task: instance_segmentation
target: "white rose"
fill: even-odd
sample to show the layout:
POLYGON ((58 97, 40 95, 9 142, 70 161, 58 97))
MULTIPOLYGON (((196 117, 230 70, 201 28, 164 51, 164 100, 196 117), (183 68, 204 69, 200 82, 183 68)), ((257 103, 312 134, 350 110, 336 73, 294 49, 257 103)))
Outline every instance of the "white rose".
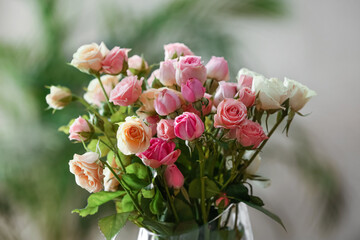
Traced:
POLYGON ((102 66, 101 62, 109 51, 103 42, 99 45, 95 43, 84 45, 79 48, 76 53, 73 54, 73 58, 70 64, 74 66, 80 70, 80 71, 88 73, 90 72, 90 70, 97 72, 101 70, 102 66))
POLYGON ((246 68, 241 68, 238 73, 236 77, 237 81, 239 82, 240 77, 241 75, 245 75, 253 77, 258 76, 262 76, 261 74, 257 73, 246 68))
POLYGON ((70 90, 67 88, 63 87, 51 86, 50 89, 50 95, 49 93, 46 97, 46 101, 49 106, 50 107, 54 109, 58 110, 62 109, 71 102, 72 98, 72 94, 70 90))
POLYGON ((291 80, 287 78, 285 78, 284 83, 284 85, 287 90, 289 100, 289 104, 292 110, 296 112, 302 109, 306 103, 310 100, 310 98, 317 95, 315 91, 311 90, 306 86, 294 80, 291 80))
MULTIPOLYGON (((87 92, 84 94, 84 98, 88 103, 93 104, 99 106, 101 105, 101 102, 105 102, 106 100, 104 94, 97 78, 96 78, 92 80, 91 80, 87 88, 87 92)), ((116 85, 119 81, 119 76, 108 75, 104 75, 102 76, 101 77, 101 81, 104 87, 106 93, 109 95, 111 91, 116 85)))
POLYGON ((258 109, 267 110, 274 110, 282 108, 281 105, 287 98, 287 90, 284 86, 283 83, 276 78, 272 78, 268 79, 260 75, 258 75, 253 77, 252 90, 258 95, 256 104, 258 109))
MULTIPOLYGON (((261 162, 261 158, 259 154, 258 154, 252 162, 246 169, 246 173, 252 175, 256 174, 260 166, 261 162)), ((246 150, 243 156, 244 159, 249 160, 251 158, 255 151, 251 150, 246 150)))

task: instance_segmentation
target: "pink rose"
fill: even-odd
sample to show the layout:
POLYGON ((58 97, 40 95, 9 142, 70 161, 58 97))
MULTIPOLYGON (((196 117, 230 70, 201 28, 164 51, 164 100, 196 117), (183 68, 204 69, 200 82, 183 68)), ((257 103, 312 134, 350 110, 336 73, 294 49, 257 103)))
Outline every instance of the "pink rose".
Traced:
POLYGON ((224 192, 221 197, 218 198, 215 202, 216 207, 222 208, 226 208, 229 204, 229 200, 224 192))
POLYGON ((139 70, 139 71, 148 69, 148 63, 141 57, 137 55, 134 55, 128 59, 128 68, 133 68, 131 69, 139 70))
POLYGON ((203 65, 201 61, 201 57, 197 56, 186 56, 184 57, 180 57, 180 59, 176 66, 176 82, 178 86, 180 86, 185 83, 186 83, 187 80, 191 78, 195 78, 199 80, 202 84, 204 84, 207 78, 206 77, 206 69, 204 65, 203 65))
POLYGON ((247 109, 245 105, 241 102, 237 100, 233 99, 225 99, 218 105, 216 114, 214 117, 214 126, 217 128, 222 127, 227 129, 231 129, 239 127, 239 125, 243 123, 247 116, 247 109))
MULTIPOLYGON (((91 80, 87 88, 87 92, 84 94, 84 98, 88 103, 93 104, 100 107, 102 102, 106 101, 103 91, 99 83, 98 79, 94 78, 96 79, 91 80)), ((111 91, 116 85, 119 81, 119 77, 117 76, 108 75, 105 75, 101 76, 101 81, 105 90, 105 92, 109 95, 111 91)))
POLYGON ((244 147, 253 146, 253 149, 257 148, 263 140, 264 140, 268 138, 265 134, 261 125, 257 123, 247 119, 237 128, 236 134, 237 140, 240 144, 244 146, 244 147))
POLYGON ((136 154, 139 158, 141 158, 144 164, 153 168, 157 168, 161 166, 162 165, 170 165, 174 163, 178 158, 180 156, 181 152, 179 149, 175 150, 176 144, 173 142, 169 142, 159 138, 152 138, 150 141, 150 145, 148 149, 146 151, 136 154))
POLYGON ((200 118, 199 116, 194 113, 189 112, 185 112, 179 116, 175 117, 174 128, 175 135, 181 139, 186 140, 192 141, 193 140, 200 137, 204 131, 204 124, 200 118))
POLYGON ((206 90, 203 86, 203 85, 199 80, 194 78, 190 78, 185 83, 181 85, 181 92, 186 101, 191 102, 195 102, 201 99, 204 95, 206 90))
POLYGON ((77 184, 91 193, 101 191, 103 188, 102 182, 103 176, 103 171, 102 167, 98 164, 99 160, 99 154, 92 152, 88 152, 82 155, 74 154, 73 159, 69 161, 70 172, 75 175, 75 179, 77 184))
POLYGON ((154 102, 155 111, 161 116, 165 116, 175 111, 181 107, 181 101, 178 95, 174 91, 167 88, 163 88, 158 94, 154 102))
POLYGON ((207 78, 213 79, 217 81, 228 81, 229 79, 229 73, 228 64, 226 60, 222 57, 217 57, 213 56, 207 64, 206 66, 207 72, 207 78))
POLYGON ((91 125, 88 121, 81 117, 78 117, 73 123, 70 127, 69 132, 69 139, 79 141, 79 142, 88 140, 92 135, 93 134, 93 130, 91 125))
POLYGON ((192 55, 194 55, 192 51, 185 45, 182 43, 169 43, 171 44, 164 45, 165 55, 165 60, 169 59, 178 58, 181 56, 192 55))
POLYGON ((238 93, 238 100, 239 100, 247 107, 251 107, 255 102, 256 96, 255 92, 252 92, 250 88, 246 87, 243 87, 238 93))
POLYGON ((115 47, 106 55, 106 56, 104 60, 101 62, 102 66, 102 72, 109 74, 116 75, 122 72, 123 71, 124 63, 128 61, 128 56, 127 56, 130 49, 115 47))
POLYGON ((147 81, 148 85, 151 87, 153 82, 155 79, 159 79, 160 77, 160 71, 161 70, 158 69, 154 70, 150 76, 147 81))
POLYGON ((171 188, 179 189, 183 186, 184 182, 184 177, 180 171, 174 163, 173 165, 169 165, 166 169, 164 173, 164 175, 167 185, 171 188))
POLYGON ((204 103, 202 107, 203 116, 206 116, 211 113, 213 105, 213 102, 211 98, 212 98, 212 95, 211 95, 207 93, 206 94, 205 92, 204 97, 209 101, 207 107, 204 103))
POLYGON ((219 85, 214 95, 214 105, 217 106, 218 106, 221 101, 227 98, 234 98, 237 92, 237 85, 236 83, 228 82, 221 81, 220 83, 219 81, 219 85))
POLYGON ((138 76, 128 76, 130 77, 126 77, 120 81, 110 93, 110 102, 114 102, 114 105, 127 106, 133 104, 138 99, 140 95, 142 90, 142 85, 143 79, 142 77, 139 81, 137 77, 138 76))
POLYGON ((247 87, 251 89, 252 87, 253 77, 249 75, 248 75, 243 74, 239 76, 238 81, 238 85, 240 89, 244 87, 247 87))
POLYGON ((178 64, 176 60, 169 60, 171 59, 160 62, 160 69, 159 67, 160 74, 159 79, 161 83, 165 86, 171 86, 176 84, 176 76, 175 78, 176 72, 174 64, 178 64))
POLYGON ((149 125, 150 129, 151 127, 152 132, 152 136, 155 136, 153 135, 157 134, 157 125, 160 120, 159 116, 155 115, 156 116, 150 116, 146 117, 146 121, 149 125))
POLYGON ((157 136, 162 139, 168 141, 176 137, 174 131, 174 120, 168 119, 161 119, 157 125, 157 136))

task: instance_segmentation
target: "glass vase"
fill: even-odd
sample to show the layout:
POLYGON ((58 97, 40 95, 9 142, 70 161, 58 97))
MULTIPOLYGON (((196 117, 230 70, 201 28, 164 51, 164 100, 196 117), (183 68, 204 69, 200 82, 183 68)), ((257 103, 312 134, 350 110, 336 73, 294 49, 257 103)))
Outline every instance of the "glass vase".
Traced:
POLYGON ((242 203, 237 204, 232 204, 222 213, 208 223, 204 225, 197 228, 186 231, 180 234, 168 236, 161 235, 151 232, 144 228, 140 228, 137 240, 253 240, 253 235, 249 216, 247 206, 242 203))

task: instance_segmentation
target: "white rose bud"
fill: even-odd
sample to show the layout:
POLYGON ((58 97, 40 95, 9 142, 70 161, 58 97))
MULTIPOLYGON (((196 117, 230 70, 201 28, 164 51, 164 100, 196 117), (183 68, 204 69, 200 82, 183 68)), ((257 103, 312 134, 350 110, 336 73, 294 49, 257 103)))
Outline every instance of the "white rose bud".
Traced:
POLYGON ((252 91, 254 91, 258 97, 256 103, 257 109, 268 110, 274 110, 282 108, 281 105, 287 98, 287 91, 285 87, 282 82, 275 78, 268 79, 260 75, 254 76, 252 86, 252 91))
POLYGON ((64 87, 51 86, 50 89, 50 95, 49 93, 46 97, 46 101, 50 108, 57 109, 55 110, 60 110, 62 109, 72 101, 72 94, 70 90, 68 88, 64 87))
POLYGON ((286 88, 288 93, 289 103, 290 106, 292 110, 296 112, 302 109, 306 103, 310 100, 310 98, 317 95, 315 91, 311 90, 306 86, 294 80, 291 80, 287 78, 286 77, 284 81, 284 85, 286 88))

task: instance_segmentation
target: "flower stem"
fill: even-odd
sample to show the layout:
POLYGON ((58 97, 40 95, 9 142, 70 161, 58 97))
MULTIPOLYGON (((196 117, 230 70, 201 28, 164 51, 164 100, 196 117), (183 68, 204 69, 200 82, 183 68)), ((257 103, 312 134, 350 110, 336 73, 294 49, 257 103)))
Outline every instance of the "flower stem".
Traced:
POLYGON ((174 204, 173 199, 170 194, 167 184, 163 175, 162 173, 161 177, 163 181, 163 182, 166 192, 168 199, 169 199, 170 207, 174 215, 176 222, 177 223, 179 223, 180 220, 175 207, 174 204))
POLYGON ((109 98, 106 92, 102 82, 99 74, 97 74, 95 75, 98 80, 99 83, 102 89, 103 93, 105 97, 109 108, 112 114, 114 114, 114 111, 109 101, 109 98))
POLYGON ((196 145, 197 148, 199 153, 199 160, 200 170, 201 194, 201 207, 203 223, 205 224, 207 221, 207 213, 205 203, 205 187, 204 168, 204 164, 205 162, 203 150, 201 144, 200 146, 200 142, 197 142, 196 145))

